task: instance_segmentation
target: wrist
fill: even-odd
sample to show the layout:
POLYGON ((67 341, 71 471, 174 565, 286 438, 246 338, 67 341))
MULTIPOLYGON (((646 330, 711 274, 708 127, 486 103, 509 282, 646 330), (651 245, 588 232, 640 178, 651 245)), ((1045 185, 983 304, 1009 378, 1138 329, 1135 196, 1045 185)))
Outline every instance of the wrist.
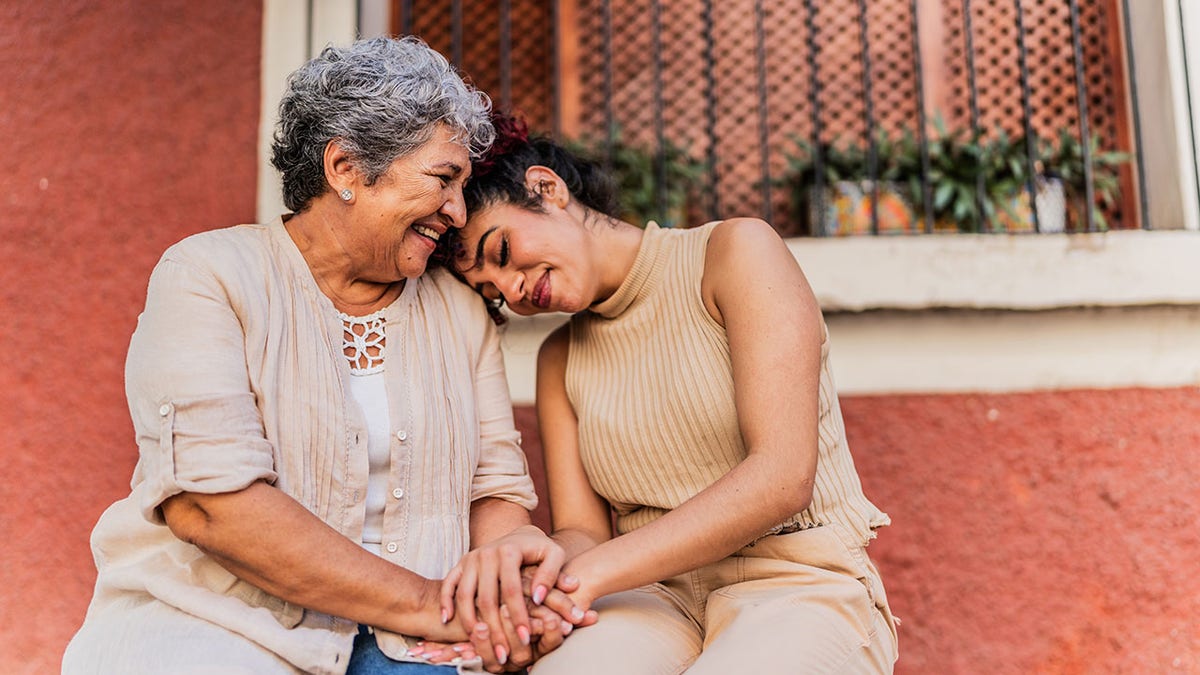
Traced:
POLYGON ((574 577, 578 580, 579 588, 570 594, 589 607, 596 599, 620 589, 611 589, 611 580, 609 576, 607 567, 602 560, 596 560, 584 553, 568 562, 562 570, 562 574, 574 577))
POLYGON ((441 581, 437 580, 421 578, 413 592, 403 594, 393 603, 384 621, 377 624, 381 628, 407 635, 442 641, 459 641, 467 639, 456 622, 443 622, 441 614, 440 599, 441 581))

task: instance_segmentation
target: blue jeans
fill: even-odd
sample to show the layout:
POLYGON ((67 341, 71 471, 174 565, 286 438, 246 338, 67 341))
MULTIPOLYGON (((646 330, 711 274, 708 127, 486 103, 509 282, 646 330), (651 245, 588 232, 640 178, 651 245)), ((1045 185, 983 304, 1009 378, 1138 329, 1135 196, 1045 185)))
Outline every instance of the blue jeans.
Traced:
POLYGON ((347 675, 452 675, 458 671, 454 666, 441 666, 426 664, 395 661, 387 657, 379 648, 374 634, 366 631, 364 627, 360 627, 359 635, 354 640, 353 649, 347 671, 347 675))

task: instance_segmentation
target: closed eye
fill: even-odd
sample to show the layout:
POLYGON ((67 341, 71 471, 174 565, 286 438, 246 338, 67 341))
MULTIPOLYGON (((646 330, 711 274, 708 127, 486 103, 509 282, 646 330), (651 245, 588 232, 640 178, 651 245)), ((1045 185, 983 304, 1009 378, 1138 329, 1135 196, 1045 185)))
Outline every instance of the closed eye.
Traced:
POLYGON ((503 267, 507 265, 509 258, 509 247, 507 237, 502 237, 498 262, 500 267, 503 267))

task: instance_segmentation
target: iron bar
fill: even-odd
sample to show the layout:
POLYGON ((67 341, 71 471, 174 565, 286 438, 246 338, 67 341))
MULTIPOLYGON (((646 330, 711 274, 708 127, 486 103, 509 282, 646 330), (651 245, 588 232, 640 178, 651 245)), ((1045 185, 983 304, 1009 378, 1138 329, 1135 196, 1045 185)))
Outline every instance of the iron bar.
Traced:
POLYGON ((604 128, 605 170, 611 172, 617 132, 613 104, 614 87, 613 82, 613 75, 612 40, 613 36, 611 0, 603 0, 602 4, 603 16, 603 73, 604 115, 605 124, 604 128))
POLYGON ((1020 87, 1021 91, 1027 167, 1026 187, 1030 201, 1034 233, 1041 232, 1040 214, 1037 203, 1037 171, 1036 148, 1037 140, 1035 136, 1032 121, 1030 77, 1027 60, 1023 10, 1020 0, 1014 0, 1019 66, 1020 87))
POLYGON ((758 93, 760 168, 762 179, 762 212, 764 220, 773 224, 772 193, 769 147, 769 108, 767 78, 767 59, 765 25, 765 9, 762 0, 755 0, 755 19, 756 65, 758 80, 758 93))
MULTIPOLYGON (((511 0, 499 0, 499 68, 501 108, 508 112, 512 111, 512 98, 511 81, 512 77, 511 0)), ((557 83, 557 78, 552 79, 557 83)))
POLYGON ((912 0, 910 5, 912 14, 912 28, 914 71, 917 91, 918 135, 922 175, 921 182, 924 213, 924 227, 926 233, 932 233, 934 224, 933 205, 933 193, 930 175, 931 171, 928 134, 928 123, 925 102, 924 75, 921 51, 919 9, 919 0, 912 0))
POLYGON ((976 204, 978 225, 981 233, 989 231, 991 226, 985 210, 986 189, 983 171, 982 136, 980 132, 980 116, 978 104, 978 93, 974 58, 971 5, 970 0, 963 0, 965 42, 969 96, 971 135, 971 139, 980 153, 977 166, 976 183, 976 204))
POLYGON ((812 127, 812 146, 814 174, 814 181, 812 198, 814 202, 810 207, 810 234, 816 236, 824 236, 825 201, 824 184, 824 162, 821 141, 820 85, 817 53, 816 14, 815 0, 805 0, 806 14, 806 27, 808 47, 808 62, 810 74, 810 104, 812 127))
POLYGON ((660 0, 652 0, 651 5, 652 71, 653 109, 654 131, 657 144, 657 151, 655 161, 656 183, 656 203, 660 218, 665 221, 667 213, 667 166, 662 73, 663 68, 661 34, 662 29, 660 0))
POLYGON ((561 58, 561 16, 559 0, 551 0, 550 6, 551 22, 551 50, 552 72, 551 80, 552 93, 551 116, 551 127, 554 137, 561 137, 562 131, 562 81, 561 58))
POLYGON ((452 5, 451 27, 452 31, 452 62, 455 68, 461 68, 463 61, 463 0, 453 0, 452 5))
POLYGON ((1080 131, 1080 143, 1084 167, 1086 232, 1095 232, 1095 198, 1093 165, 1091 153, 1091 140, 1089 124, 1085 66, 1083 54, 1078 2, 1074 0, 1069 0, 1071 30, 1072 34, 1072 50, 1075 69, 1075 79, 1080 131))
POLYGON ((717 148, 719 140, 717 132, 718 99, 716 78, 713 0, 705 0, 703 8, 704 69, 706 87, 706 120, 705 129, 708 140, 707 156, 708 180, 709 184, 708 215, 709 220, 716 220, 720 214, 719 195, 719 179, 717 157, 717 148))
POLYGON ((412 34, 413 28, 413 0, 402 0, 401 5, 401 25, 400 27, 402 35, 408 35, 412 34))
POLYGON ((878 148, 875 125, 872 96, 871 65, 869 46, 869 25, 867 0, 859 0, 859 15, 860 43, 862 51, 862 72, 864 111, 864 124, 868 151, 867 170, 871 196, 870 207, 871 231, 873 235, 879 235, 879 224, 878 203, 880 190, 879 185, 878 148))

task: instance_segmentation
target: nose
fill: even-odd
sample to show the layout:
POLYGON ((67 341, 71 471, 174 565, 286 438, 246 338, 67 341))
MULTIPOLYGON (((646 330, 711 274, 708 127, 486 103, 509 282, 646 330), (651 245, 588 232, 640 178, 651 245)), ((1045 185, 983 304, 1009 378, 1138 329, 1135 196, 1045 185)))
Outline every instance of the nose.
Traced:
POLYGON ((495 281, 495 285, 498 290, 503 296, 506 304, 511 306, 520 302, 524 297, 524 276, 517 272, 511 272, 507 273, 501 273, 495 281))
POLYGON ((460 186, 456 186, 452 191, 450 197, 443 204, 440 210, 449 220, 449 225, 456 228, 461 229, 466 224, 466 213, 465 200, 460 186))

